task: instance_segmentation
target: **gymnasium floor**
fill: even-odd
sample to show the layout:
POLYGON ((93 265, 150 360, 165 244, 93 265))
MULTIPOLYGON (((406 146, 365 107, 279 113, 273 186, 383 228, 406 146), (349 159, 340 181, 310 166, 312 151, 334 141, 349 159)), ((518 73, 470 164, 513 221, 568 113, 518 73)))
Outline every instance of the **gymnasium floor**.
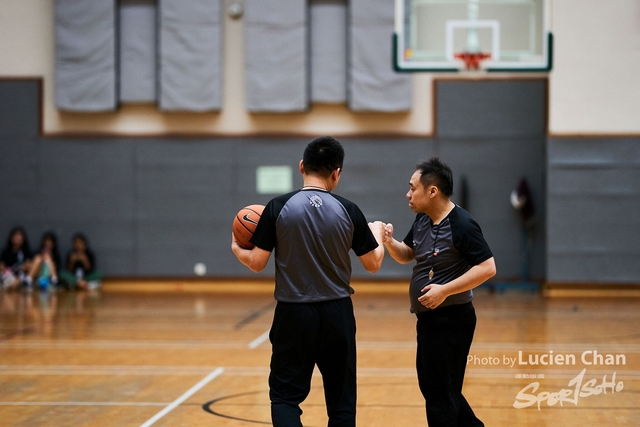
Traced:
MULTIPOLYGON (((165 284, 162 292, 142 292, 163 285, 126 288, 106 284, 103 290, 93 293, 63 292, 51 295, 11 293, 0 294, 0 425, 8 427, 27 426, 202 426, 235 427, 270 424, 267 382, 270 349, 267 337, 274 306, 270 285, 234 283, 219 287, 194 284, 165 284)), ((640 299, 616 298, 543 298, 535 293, 511 290, 499 294, 480 289, 475 296, 478 324, 463 392, 486 426, 640 426, 640 299), (554 365, 530 365, 536 361, 552 361, 554 365), (513 403, 521 403, 524 407, 516 410, 513 403)), ((358 329, 358 426, 426 426, 422 399, 417 387, 414 368, 414 317, 408 312, 405 285, 356 283, 354 300, 358 329)), ((303 425, 319 427, 327 425, 320 376, 314 376, 312 392, 303 406, 303 425)))

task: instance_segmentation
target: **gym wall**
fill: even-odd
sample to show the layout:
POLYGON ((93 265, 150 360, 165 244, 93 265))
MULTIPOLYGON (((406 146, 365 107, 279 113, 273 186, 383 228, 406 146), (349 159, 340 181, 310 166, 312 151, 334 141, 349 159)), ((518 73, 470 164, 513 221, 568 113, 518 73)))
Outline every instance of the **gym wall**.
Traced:
MULTIPOLYGON (((210 277, 247 276, 251 273, 236 260, 229 249, 232 216, 244 205, 267 202, 272 197, 256 193, 256 167, 264 165, 286 165, 296 169, 308 137, 214 137, 192 138, 168 137, 131 138, 123 137, 52 137, 39 135, 39 81, 0 80, 0 139, 2 146, 0 161, 0 198, 4 202, 0 215, 3 233, 16 223, 26 226, 31 240, 36 242, 42 232, 51 229, 57 232, 66 251, 70 235, 79 229, 88 234, 107 276, 144 277, 193 275, 194 263, 205 262, 210 277)), ((507 280, 520 279, 520 215, 509 205, 509 195, 523 176, 529 180, 540 217, 532 236, 534 244, 531 272, 534 277, 543 280, 545 271, 544 194, 544 106, 546 80, 471 82, 442 81, 437 87, 438 138, 368 137, 342 137, 346 152, 345 171, 337 193, 357 202, 369 220, 381 220, 394 223, 400 238, 409 230, 415 215, 409 210, 405 196, 416 161, 437 154, 453 166, 456 178, 454 201, 464 204, 479 221, 498 261, 500 278, 507 280), (467 180, 467 197, 462 201, 462 176, 467 180)), ((410 276, 411 267, 386 259, 379 275, 371 276, 353 259, 355 277, 397 278, 410 276)), ((301 186, 301 177, 295 174, 294 188, 301 186)), ((261 275, 270 276, 272 265, 261 275)))
MULTIPOLYGON (((224 16, 222 105, 218 113, 160 113, 154 104, 122 104, 116 112, 84 114, 59 111, 54 104, 54 0, 0 0, 0 112, 0 176, 6 184, 0 192, 5 202, 0 212, 0 225, 6 230, 17 220, 29 227, 32 240, 47 228, 57 228, 63 237, 81 227, 93 237, 108 275, 157 275, 163 255, 153 255, 154 251, 173 253, 169 239, 192 243, 191 255, 176 263, 170 274, 191 275, 194 259, 219 253, 227 275, 244 274, 225 248, 202 252, 228 215, 238 206, 208 205, 206 200, 230 193, 231 203, 257 202, 249 195, 242 197, 228 192, 242 189, 253 172, 249 167, 240 174, 240 149, 285 146, 276 161, 298 161, 298 146, 317 134, 332 134, 342 137, 349 150, 362 153, 363 166, 341 184, 341 193, 360 203, 372 220, 380 208, 378 200, 368 200, 365 189, 388 188, 388 218, 399 224, 411 221, 403 197, 407 181, 401 176, 414 166, 417 150, 440 154, 452 164, 458 176, 466 175, 471 183, 469 209, 477 216, 495 249, 502 278, 515 278, 520 274, 518 217, 505 203, 505 191, 512 189, 523 174, 531 181, 541 222, 534 239, 532 276, 552 282, 593 283, 638 283, 637 252, 631 238, 640 234, 640 225, 633 214, 640 209, 638 181, 640 152, 640 97, 640 81, 637 36, 637 1, 623 0, 610 5, 594 0, 551 1, 551 28, 555 36, 554 67, 548 78, 546 138, 528 128, 540 115, 520 120, 531 108, 525 103, 508 105, 520 112, 515 124, 532 133, 512 139, 514 128, 505 124, 503 102, 508 94, 532 94, 530 85, 514 90, 502 80, 501 98, 494 98, 483 80, 453 82, 437 80, 447 76, 428 74, 411 74, 412 89, 411 111, 395 113, 355 113, 344 104, 312 103, 308 112, 281 114, 247 112, 245 104, 244 45, 244 22, 224 16), (177 212, 157 213, 173 198, 188 207, 179 212, 187 223, 176 227, 183 236, 163 239, 157 231, 179 219, 177 212), (382 163, 394 162, 397 173, 379 176, 372 171, 382 163), (223 187, 214 189, 201 183, 229 172, 223 187), (38 98, 38 81, 5 80, 18 77, 42 79, 42 99, 38 98), (456 125, 471 129, 479 134, 456 134, 456 125), (487 134, 487 122, 501 124, 494 128, 502 134, 487 134), (202 158, 218 166, 213 170, 204 170, 202 158), (509 165, 509 170, 491 170, 496 164, 509 165), (72 164, 82 168, 77 176, 69 171, 72 164), (201 134, 199 138, 170 137, 186 134, 201 134), (217 170, 230 158, 231 169, 217 170), (488 194, 498 187, 495 204, 488 194), (87 135, 96 133, 111 135, 95 139, 87 135), (443 120, 454 120, 455 126, 447 128, 443 120), (494 219, 509 230, 505 236, 494 219), (175 165, 171 156, 185 156, 175 165), (284 135, 288 137, 273 139, 268 135, 284 135), (207 230, 204 218, 213 224, 207 230), (446 110, 455 115, 441 115, 446 110)), ((386 261, 383 276, 405 275, 407 269, 386 261)))

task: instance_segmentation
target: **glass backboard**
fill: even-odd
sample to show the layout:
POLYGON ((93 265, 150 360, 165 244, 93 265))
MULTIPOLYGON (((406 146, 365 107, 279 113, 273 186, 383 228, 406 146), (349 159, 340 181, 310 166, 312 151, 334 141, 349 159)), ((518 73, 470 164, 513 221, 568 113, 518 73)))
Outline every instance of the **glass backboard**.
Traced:
POLYGON ((395 0, 394 66, 397 71, 457 71, 476 68, 488 71, 533 71, 548 72, 552 66, 552 35, 548 27, 547 0, 395 0))

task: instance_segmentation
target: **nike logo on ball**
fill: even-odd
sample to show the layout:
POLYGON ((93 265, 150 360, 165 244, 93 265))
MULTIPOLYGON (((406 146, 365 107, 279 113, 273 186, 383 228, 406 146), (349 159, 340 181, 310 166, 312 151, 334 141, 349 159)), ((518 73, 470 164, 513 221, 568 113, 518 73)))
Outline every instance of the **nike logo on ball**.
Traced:
POLYGON ((242 219, 248 222, 252 223, 256 225, 259 223, 255 221, 249 217, 249 214, 245 214, 242 219))

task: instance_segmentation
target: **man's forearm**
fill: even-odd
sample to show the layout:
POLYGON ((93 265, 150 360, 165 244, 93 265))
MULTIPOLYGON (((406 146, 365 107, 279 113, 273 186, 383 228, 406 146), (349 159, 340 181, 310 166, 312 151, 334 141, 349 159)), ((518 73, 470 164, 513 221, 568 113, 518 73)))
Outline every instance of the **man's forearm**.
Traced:
POLYGON ((449 295, 458 294, 473 289, 495 276, 496 271, 494 258, 490 258, 482 263, 474 266, 461 276, 443 285, 449 295))
POLYGON ((414 258, 414 251, 406 245, 406 244, 395 239, 391 239, 389 242, 385 242, 385 246, 390 255, 393 259, 399 263, 404 264, 411 262, 414 258))

